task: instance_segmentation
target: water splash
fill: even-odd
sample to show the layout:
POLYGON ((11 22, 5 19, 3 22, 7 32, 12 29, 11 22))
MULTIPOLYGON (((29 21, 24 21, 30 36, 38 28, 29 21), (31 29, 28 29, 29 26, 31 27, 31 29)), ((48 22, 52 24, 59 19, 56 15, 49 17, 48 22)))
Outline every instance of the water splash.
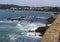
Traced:
POLYGON ((6 21, 7 22, 3 21, 5 22, 0 22, 0 41, 2 42, 39 42, 41 38, 39 35, 41 35, 36 33, 30 32, 32 33, 28 32, 28 30, 32 30, 34 27, 34 29, 38 27, 38 26, 40 26, 35 23, 30 23, 26 21, 23 22, 23 21, 16 22, 14 21, 15 22, 11 21, 12 22, 6 21), (3 40, 4 40, 5 41, 3 41, 3 40))
POLYGON ((19 23, 18 23, 16 27, 21 29, 22 30, 27 31, 31 30, 35 30, 39 27, 44 26, 46 26, 46 24, 38 23, 33 23, 25 22, 27 23, 23 22, 24 23, 21 22, 19 23))

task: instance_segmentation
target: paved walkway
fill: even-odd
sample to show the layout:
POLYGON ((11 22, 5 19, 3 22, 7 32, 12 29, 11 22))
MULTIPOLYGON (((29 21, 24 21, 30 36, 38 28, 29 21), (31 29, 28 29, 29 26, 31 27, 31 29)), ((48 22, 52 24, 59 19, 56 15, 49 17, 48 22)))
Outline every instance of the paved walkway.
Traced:
POLYGON ((59 36, 60 30, 60 14, 59 14, 55 21, 46 32, 41 40, 41 42, 59 42, 60 40, 60 34, 59 36))

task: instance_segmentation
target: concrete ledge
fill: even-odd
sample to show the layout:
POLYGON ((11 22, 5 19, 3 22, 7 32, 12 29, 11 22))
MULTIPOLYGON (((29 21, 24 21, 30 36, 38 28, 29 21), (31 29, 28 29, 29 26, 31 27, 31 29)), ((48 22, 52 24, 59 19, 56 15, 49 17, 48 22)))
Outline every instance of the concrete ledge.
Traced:
POLYGON ((60 28, 60 14, 59 14, 56 19, 54 23, 49 27, 51 28, 48 28, 43 37, 41 40, 41 42, 59 42, 59 38, 60 28))
POLYGON ((59 32, 49 28, 46 32, 41 40, 41 42, 58 42, 59 36, 59 32))

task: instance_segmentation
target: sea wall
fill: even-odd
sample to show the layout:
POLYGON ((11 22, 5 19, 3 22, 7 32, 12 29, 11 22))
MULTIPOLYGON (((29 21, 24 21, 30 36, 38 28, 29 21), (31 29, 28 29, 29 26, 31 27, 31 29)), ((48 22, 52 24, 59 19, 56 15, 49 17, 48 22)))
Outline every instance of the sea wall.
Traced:
POLYGON ((47 29, 42 38, 40 42, 60 42, 59 37, 60 39, 59 35, 60 31, 60 12, 59 14, 54 22, 53 24, 52 22, 52 26, 51 24, 50 28, 47 29))

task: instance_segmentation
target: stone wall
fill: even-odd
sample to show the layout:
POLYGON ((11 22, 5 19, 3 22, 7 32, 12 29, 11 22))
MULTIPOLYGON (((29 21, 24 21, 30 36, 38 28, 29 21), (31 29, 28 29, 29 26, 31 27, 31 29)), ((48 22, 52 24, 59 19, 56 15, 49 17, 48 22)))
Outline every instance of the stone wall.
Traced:
POLYGON ((60 42, 59 38, 60 34, 59 36, 60 30, 60 14, 59 14, 56 19, 54 23, 51 24, 53 25, 49 26, 51 27, 47 29, 43 37, 40 42, 60 42))

